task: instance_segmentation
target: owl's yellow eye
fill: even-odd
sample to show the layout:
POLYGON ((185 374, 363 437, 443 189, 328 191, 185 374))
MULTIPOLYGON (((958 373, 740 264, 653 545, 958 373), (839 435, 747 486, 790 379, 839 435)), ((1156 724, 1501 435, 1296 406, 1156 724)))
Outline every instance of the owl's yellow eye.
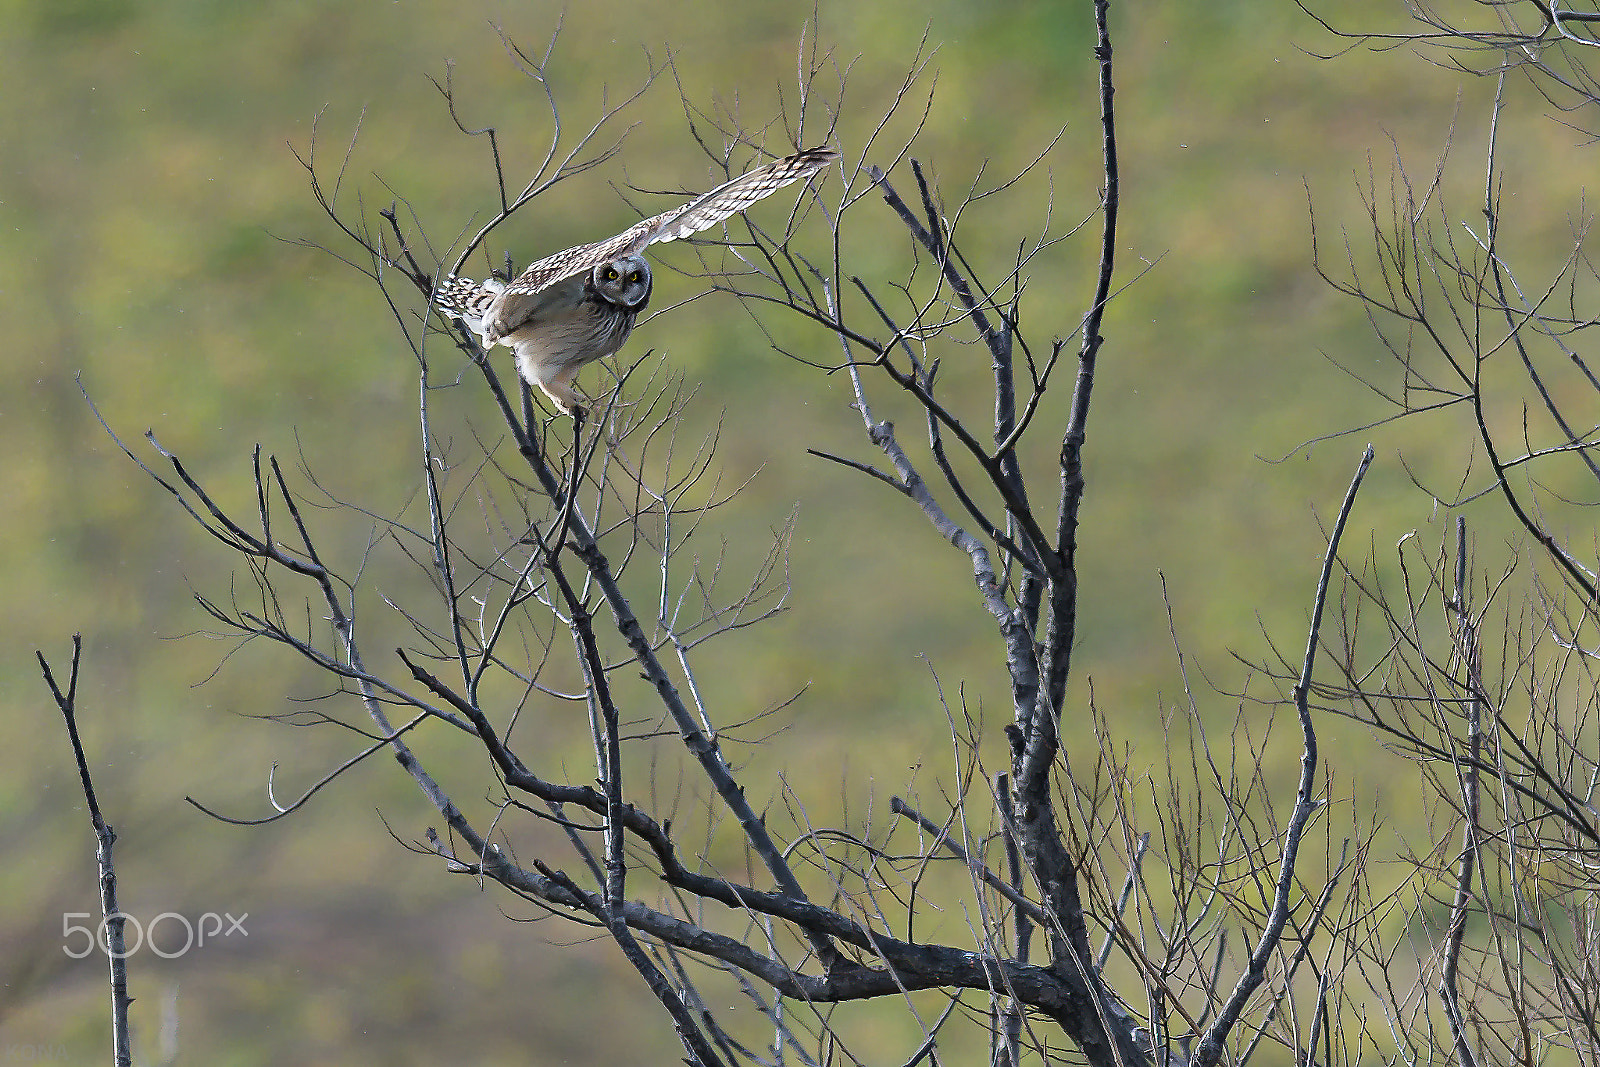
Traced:
POLYGON ((628 282, 632 284, 642 283, 643 279, 643 273, 639 270, 634 270, 628 277, 628 282))
POLYGON ((615 281, 619 276, 619 272, 613 267, 607 267, 603 273, 603 279, 606 281, 615 281))

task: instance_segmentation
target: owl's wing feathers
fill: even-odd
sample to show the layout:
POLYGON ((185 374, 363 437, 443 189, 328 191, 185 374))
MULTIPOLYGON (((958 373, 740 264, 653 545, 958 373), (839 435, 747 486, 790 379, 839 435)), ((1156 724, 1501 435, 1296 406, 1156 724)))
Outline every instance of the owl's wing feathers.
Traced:
POLYGON ((824 146, 803 151, 754 169, 698 197, 689 203, 645 221, 640 225, 648 227, 640 243, 630 251, 639 252, 648 244, 681 239, 714 226, 785 186, 813 175, 837 157, 838 153, 832 148, 824 146))
POLYGON ((644 220, 607 240, 563 250, 530 264, 506 289, 507 300, 520 293, 535 293, 622 255, 639 254, 652 243, 677 240, 712 227, 779 189, 816 173, 837 157, 835 149, 818 147, 788 156, 752 170, 676 208, 644 220))
POLYGON ((594 267, 629 253, 655 219, 646 219, 620 234, 603 241, 569 248, 546 257, 531 264, 505 288, 508 295, 537 293, 566 279, 586 272, 594 267))
POLYGON ((576 302, 581 296, 581 287, 559 284, 620 256, 640 253, 652 243, 678 240, 712 227, 781 188, 816 173, 839 156, 831 147, 817 147, 783 158, 754 169, 670 211, 646 219, 604 241, 568 248, 532 263, 507 286, 486 282, 481 285, 452 276, 442 281, 436 299, 445 310, 460 317, 490 345, 552 306, 576 302))
POLYGON ((449 274, 438 282, 433 295, 434 302, 446 316, 459 318, 474 332, 478 334, 485 348, 491 347, 522 323, 538 308, 533 305, 541 302, 526 295, 509 307, 503 297, 507 287, 497 279, 490 278, 480 282, 449 274))
MULTIPOLYGON (((526 271, 494 296, 485 315, 485 322, 490 334, 490 343, 515 331, 537 316, 553 316, 572 311, 580 305, 584 295, 583 284, 577 277, 596 264, 584 263, 572 269, 551 269, 544 278, 531 279, 526 271)), ((579 247, 557 255, 573 259, 581 258, 570 254, 585 251, 579 247)))

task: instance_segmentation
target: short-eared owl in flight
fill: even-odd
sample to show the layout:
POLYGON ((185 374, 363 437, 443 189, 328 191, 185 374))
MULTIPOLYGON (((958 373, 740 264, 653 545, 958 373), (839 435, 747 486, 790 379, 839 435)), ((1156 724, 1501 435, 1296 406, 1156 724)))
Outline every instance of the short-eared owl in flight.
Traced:
POLYGON ((480 283, 451 275, 439 283, 433 298, 448 316, 460 318, 480 338, 485 349, 501 343, 513 349, 520 373, 531 384, 539 386, 567 415, 581 412, 581 402, 572 382, 581 366, 613 354, 622 346, 652 293, 652 270, 642 253, 651 244, 684 238, 718 224, 786 185, 812 176, 838 156, 832 148, 818 147, 762 165, 678 207, 642 221, 606 240, 570 248, 534 262, 508 285, 492 278, 480 283))

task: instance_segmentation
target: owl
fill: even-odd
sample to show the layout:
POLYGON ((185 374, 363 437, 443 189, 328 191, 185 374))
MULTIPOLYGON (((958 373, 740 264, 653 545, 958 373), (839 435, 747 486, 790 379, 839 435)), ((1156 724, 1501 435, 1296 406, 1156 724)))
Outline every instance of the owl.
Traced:
POLYGON ((643 251, 651 244, 684 238, 718 224, 786 185, 812 176, 838 156, 832 148, 818 147, 762 165, 678 207, 642 221, 606 240, 570 248, 534 262, 508 285, 492 278, 480 283, 450 275, 438 284, 433 299, 447 316, 459 319, 478 336, 486 350, 499 343, 512 349, 522 378, 541 389, 564 413, 581 417, 583 407, 573 379, 582 366, 620 350, 652 294, 652 273, 643 251))

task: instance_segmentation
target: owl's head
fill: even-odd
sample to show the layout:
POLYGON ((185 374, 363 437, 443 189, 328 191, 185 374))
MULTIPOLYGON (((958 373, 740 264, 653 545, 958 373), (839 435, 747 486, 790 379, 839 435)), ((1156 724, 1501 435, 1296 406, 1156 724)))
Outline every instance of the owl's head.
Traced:
POLYGON ((591 285, 595 292, 611 303, 627 310, 637 312, 643 309, 649 299, 652 289, 652 278, 649 263, 641 255, 627 255, 602 263, 591 270, 591 285))

